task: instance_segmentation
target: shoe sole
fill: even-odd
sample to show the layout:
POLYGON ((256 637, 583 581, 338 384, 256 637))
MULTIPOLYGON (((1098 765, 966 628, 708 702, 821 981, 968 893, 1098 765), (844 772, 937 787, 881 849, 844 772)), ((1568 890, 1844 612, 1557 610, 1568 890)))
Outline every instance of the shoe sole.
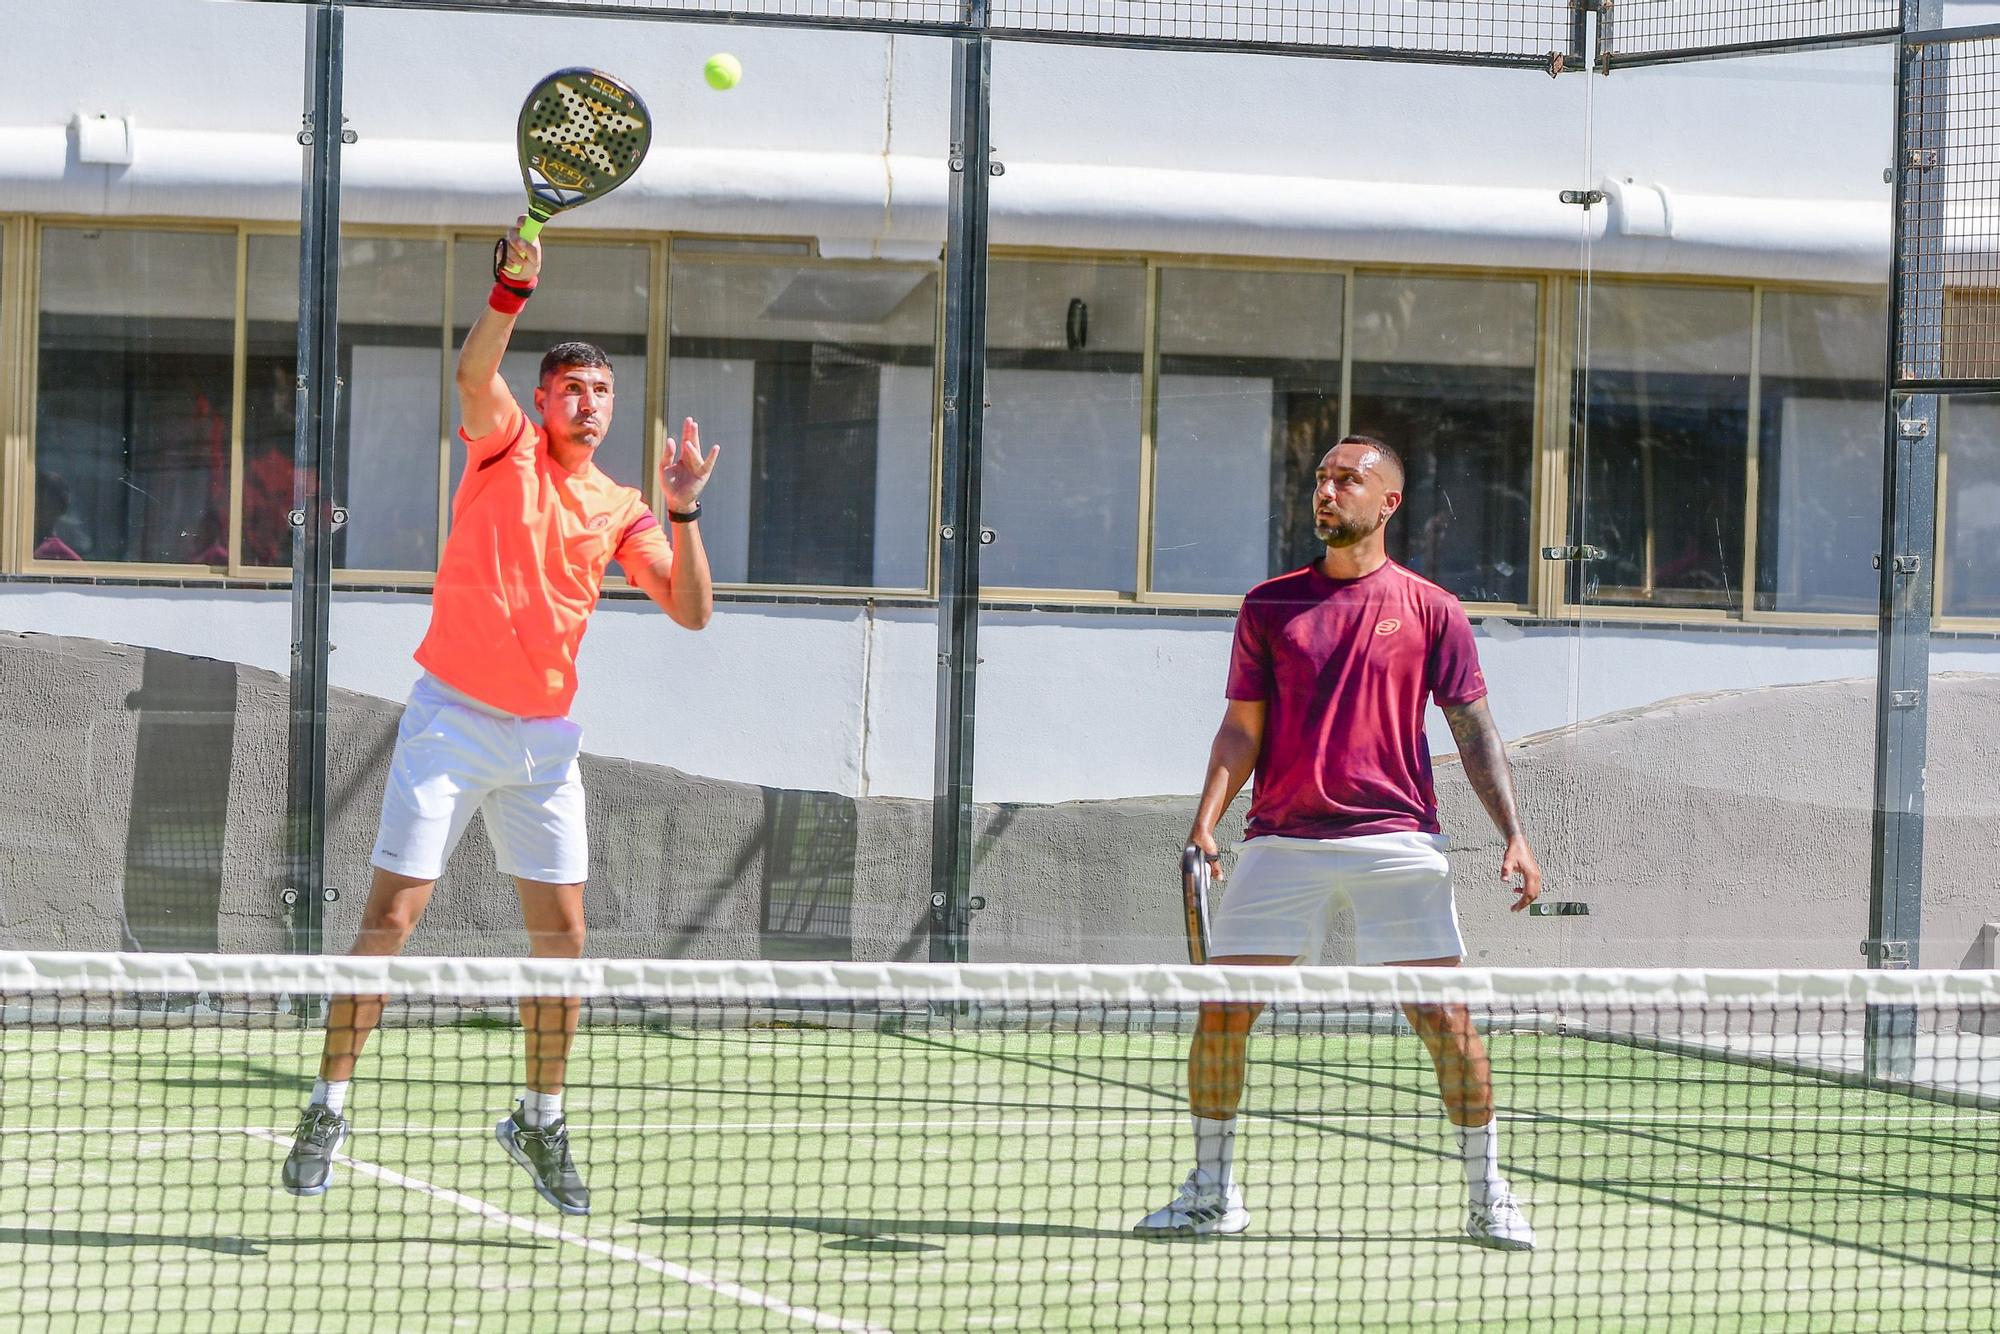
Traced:
POLYGON ((1469 1239, 1479 1246, 1490 1249, 1517 1252, 1532 1252, 1537 1248, 1534 1241, 1500 1237, 1468 1232, 1469 1239))
POLYGON ((512 1133, 512 1119, 503 1120, 496 1125, 496 1138, 508 1155, 526 1171, 538 1195, 562 1213, 569 1216, 587 1216, 590 1212, 589 1206, 577 1206, 564 1203, 541 1184, 531 1161, 519 1150, 512 1133))
POLYGON ((1250 1224, 1250 1218, 1246 1211, 1240 1218, 1227 1216, 1206 1224, 1194 1224, 1172 1227, 1149 1227, 1143 1224, 1133 1227, 1133 1234, 1138 1236, 1162 1238, 1181 1238, 1218 1235, 1236 1235, 1248 1231, 1250 1224))
POLYGON ((344 1127, 330 1148, 327 1178, 317 1187, 302 1188, 283 1183, 281 1178, 281 1185, 286 1192, 296 1197, 305 1198, 317 1197, 328 1192, 334 1180, 334 1165, 331 1160, 331 1155, 339 1150, 347 1137, 347 1131, 344 1127))

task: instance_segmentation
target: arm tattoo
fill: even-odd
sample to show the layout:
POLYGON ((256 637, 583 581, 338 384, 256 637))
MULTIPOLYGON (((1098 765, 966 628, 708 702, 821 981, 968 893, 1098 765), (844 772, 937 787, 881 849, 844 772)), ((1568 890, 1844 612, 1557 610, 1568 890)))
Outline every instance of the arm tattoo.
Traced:
POLYGON ((1467 704, 1443 708, 1470 782, 1496 827, 1505 838, 1512 838, 1523 833, 1516 808, 1504 743, 1484 698, 1467 704))

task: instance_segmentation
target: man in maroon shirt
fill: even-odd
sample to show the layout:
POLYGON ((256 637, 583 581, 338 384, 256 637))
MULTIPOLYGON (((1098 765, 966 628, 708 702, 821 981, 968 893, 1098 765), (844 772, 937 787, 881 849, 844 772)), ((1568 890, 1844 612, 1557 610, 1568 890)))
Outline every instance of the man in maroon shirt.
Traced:
MULTIPOLYGON (((1402 502, 1403 467, 1394 451, 1373 437, 1348 436, 1326 454, 1316 472, 1314 521, 1326 551, 1320 561, 1251 589, 1239 616, 1226 694, 1230 703, 1215 740, 1189 842, 1217 862, 1216 824, 1255 769, 1255 787, 1241 859, 1213 923, 1212 963, 1284 966, 1315 956, 1336 897, 1353 909, 1357 963, 1455 967, 1463 954, 1424 730, 1425 701, 1434 696, 1450 724, 1469 778, 1506 842, 1500 873, 1521 912, 1539 896, 1542 876, 1517 815, 1502 741, 1489 712, 1469 621, 1451 593, 1388 560, 1383 530, 1402 502)), ((1250 1222, 1233 1170, 1236 1113, 1243 1087, 1245 1042, 1259 1006, 1204 1005, 1188 1062, 1197 1164, 1172 1202, 1142 1219, 1136 1230, 1150 1234, 1240 1233, 1250 1222)), ((1411 1005, 1404 1010, 1429 1051, 1465 1168, 1470 1207, 1465 1231, 1479 1243, 1506 1249, 1533 1249, 1536 1237, 1500 1171, 1488 1058, 1464 1005, 1411 1005)))

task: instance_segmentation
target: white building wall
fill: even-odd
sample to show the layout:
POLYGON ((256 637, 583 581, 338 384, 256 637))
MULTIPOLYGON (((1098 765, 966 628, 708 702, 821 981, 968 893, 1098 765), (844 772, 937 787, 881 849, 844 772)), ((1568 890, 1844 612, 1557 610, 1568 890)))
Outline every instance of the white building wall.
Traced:
MULTIPOLYGON (((1553 79, 1527 71, 999 43, 994 60, 994 137, 1008 173, 993 184, 993 241, 1002 244, 1550 267, 1589 263, 1601 270, 1878 281, 1886 274, 1893 53, 1882 46, 1553 79), (1554 194, 1586 184, 1611 188, 1612 202, 1582 218, 1554 194)), ((590 209, 589 227, 818 236, 825 254, 933 256, 944 231, 949 49, 940 39, 847 33, 360 9, 347 20, 347 112, 360 140, 344 156, 349 221, 490 225, 519 207, 510 136, 520 93, 554 61, 600 64, 628 75, 654 106, 662 133, 636 181, 590 209), (708 91, 698 75, 702 58, 724 42, 745 61, 745 82, 727 95, 708 91)), ((291 6, 194 0, 69 0, 64 40, 14 63, 0 84, 0 196, 11 210, 293 219, 297 216, 305 11, 291 6), (128 167, 79 165, 67 126, 78 113, 130 117, 134 158, 128 167)), ((1953 15, 1977 21, 2000 6, 1955 5, 1953 15)))
MULTIPOLYGON (((934 615, 925 608, 727 603, 701 634, 683 632, 644 601, 617 599, 600 605, 584 643, 575 711, 591 753, 668 766, 693 775, 850 795, 931 796, 937 635, 934 615)), ((1221 708, 1232 623, 1228 617, 987 611, 981 623, 975 792, 979 801, 1044 802, 1195 793, 1221 708)), ((1681 695, 1874 675, 1872 637, 1735 627, 1715 629, 1518 627, 1481 621, 1479 647, 1497 720, 1510 740, 1681 695)), ((73 589, 0 585, 0 629, 94 638, 288 671, 289 609, 286 594, 136 587, 73 589)), ((332 611, 331 685, 396 701, 404 697, 418 672, 410 657, 427 624, 428 600, 407 594, 340 593, 332 611)), ((2000 671, 2000 642, 1942 639, 1932 654, 1932 671, 2000 671)), ((1432 748, 1450 754, 1450 735, 1433 715, 1432 748)))

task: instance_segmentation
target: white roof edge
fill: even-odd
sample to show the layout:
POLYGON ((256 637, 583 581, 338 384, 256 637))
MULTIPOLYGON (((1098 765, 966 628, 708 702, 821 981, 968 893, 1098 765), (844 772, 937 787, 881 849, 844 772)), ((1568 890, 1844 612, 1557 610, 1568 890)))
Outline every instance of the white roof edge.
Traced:
MULTIPOLYGON (((1686 196, 1663 186, 1607 185, 1608 201, 1588 211, 1559 202, 1555 188, 1492 187, 1173 171, 1144 167, 1011 162, 992 190, 992 239, 1001 245, 1382 263, 1576 270, 1585 259, 1599 272, 1886 283, 1889 260, 1889 201, 1686 196)), ((663 147, 625 188, 588 208, 590 228, 822 237, 831 253, 907 258, 934 252, 944 237, 947 175, 942 160, 891 155, 663 147)), ((10 211, 291 221, 300 209, 301 148, 288 136, 136 127, 129 167, 84 166, 76 162, 65 126, 0 128, 0 193, 10 211)), ((350 223, 489 226, 520 209, 512 149, 505 144, 365 139, 343 155, 343 214, 350 223)))

